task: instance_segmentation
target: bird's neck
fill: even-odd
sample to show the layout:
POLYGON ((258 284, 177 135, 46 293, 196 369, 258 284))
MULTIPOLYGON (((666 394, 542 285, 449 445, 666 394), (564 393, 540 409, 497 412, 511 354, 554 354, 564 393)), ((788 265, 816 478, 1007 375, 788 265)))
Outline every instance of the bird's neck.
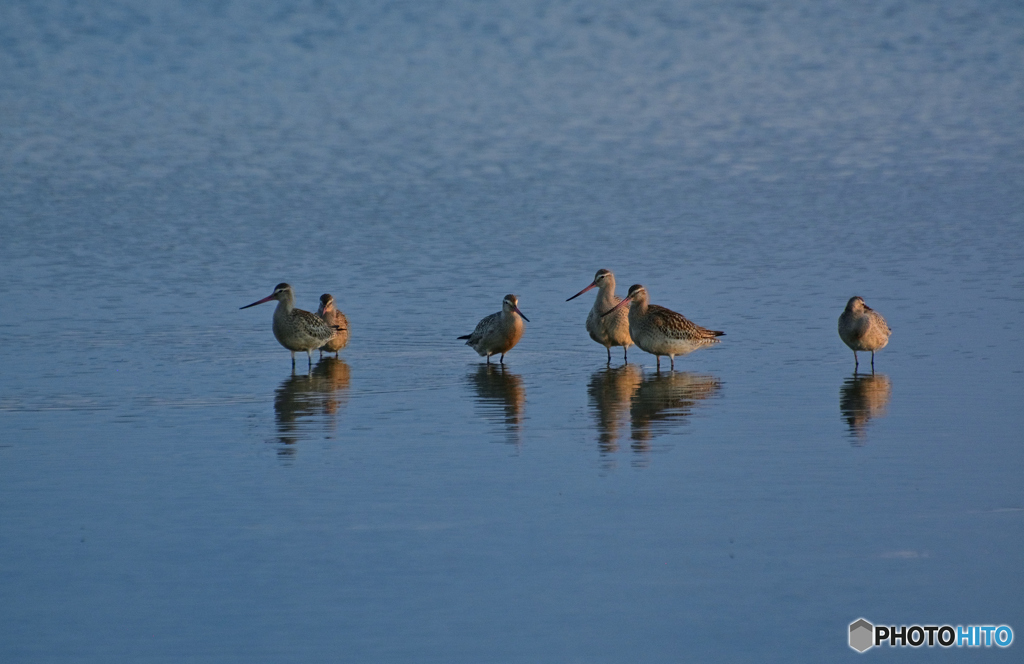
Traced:
POLYGON ((604 311, 617 304, 620 300, 614 295, 615 287, 614 283, 610 284, 607 283, 600 286, 596 299, 596 303, 602 311, 604 311))
POLYGON ((275 310, 275 314, 290 314, 294 308, 294 298, 289 296, 285 296, 278 300, 277 310, 275 310))

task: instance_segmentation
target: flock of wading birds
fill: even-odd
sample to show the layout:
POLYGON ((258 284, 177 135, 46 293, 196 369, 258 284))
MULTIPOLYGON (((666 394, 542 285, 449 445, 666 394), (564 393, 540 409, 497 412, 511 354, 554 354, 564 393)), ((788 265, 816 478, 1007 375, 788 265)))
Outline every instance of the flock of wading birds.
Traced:
MULTIPOLYGON (((649 303, 646 288, 639 284, 631 286, 626 297, 621 299, 615 295, 615 279, 612 271, 600 269, 591 284, 567 300, 571 300, 594 288, 600 289, 586 321, 586 328, 592 340, 606 347, 610 363, 612 346, 623 346, 625 362, 628 347, 635 344, 642 350, 655 355, 658 370, 661 356, 668 356, 674 371, 674 356, 683 356, 703 347, 718 343, 725 332, 708 329, 694 323, 675 311, 649 303)), ((288 283, 277 284, 272 295, 240 308, 247 308, 273 300, 279 302, 273 317, 273 333, 278 342, 291 352, 293 368, 296 352, 305 351, 311 368, 313 350, 336 353, 347 345, 349 338, 347 317, 336 308, 333 295, 323 294, 316 314, 296 308, 294 292, 288 283)), ((503 364, 504 355, 518 343, 524 332, 523 321, 530 321, 519 309, 517 296, 508 293, 503 299, 502 310, 481 319, 471 334, 459 337, 489 362, 491 355, 500 354, 499 362, 503 364)), ((859 365, 857 351, 871 351, 871 366, 874 371, 874 353, 887 345, 891 331, 883 317, 866 305, 861 297, 853 296, 838 320, 838 335, 855 353, 855 373, 859 365)))

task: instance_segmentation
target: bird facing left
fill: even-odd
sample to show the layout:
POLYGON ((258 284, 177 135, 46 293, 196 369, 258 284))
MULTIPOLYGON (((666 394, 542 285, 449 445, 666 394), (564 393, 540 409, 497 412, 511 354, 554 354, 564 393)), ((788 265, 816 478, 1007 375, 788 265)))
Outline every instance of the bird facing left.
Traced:
POLYGON ((293 369, 295 364, 295 351, 306 351, 310 369, 312 365, 311 351, 319 348, 329 341, 339 330, 337 326, 332 326, 314 314, 307 311, 295 308, 295 297, 292 287, 287 283, 279 283, 270 296, 239 308, 244 309, 277 299, 278 305, 274 312, 272 330, 279 343, 291 352, 293 369))

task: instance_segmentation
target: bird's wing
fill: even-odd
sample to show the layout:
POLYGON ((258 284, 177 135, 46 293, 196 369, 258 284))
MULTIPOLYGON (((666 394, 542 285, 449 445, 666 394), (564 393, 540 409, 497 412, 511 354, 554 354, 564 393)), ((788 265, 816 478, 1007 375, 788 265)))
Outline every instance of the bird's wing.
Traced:
POLYGON ((315 339, 321 339, 326 342, 334 336, 335 330, 325 321, 318 316, 306 311, 295 309, 294 311, 301 324, 303 330, 315 339))
POLYGON ((870 315, 874 323, 880 327, 885 334, 887 336, 891 335, 891 330, 883 316, 876 311, 870 310, 870 315))
POLYGON ((487 316, 480 321, 469 338, 468 344, 474 344, 486 335, 491 328, 497 324, 501 315, 501 311, 487 316))
POLYGON ((712 339, 725 333, 710 330, 694 323, 681 314, 657 305, 649 305, 648 310, 654 324, 662 330, 665 335, 672 338, 688 340, 695 339, 712 339))

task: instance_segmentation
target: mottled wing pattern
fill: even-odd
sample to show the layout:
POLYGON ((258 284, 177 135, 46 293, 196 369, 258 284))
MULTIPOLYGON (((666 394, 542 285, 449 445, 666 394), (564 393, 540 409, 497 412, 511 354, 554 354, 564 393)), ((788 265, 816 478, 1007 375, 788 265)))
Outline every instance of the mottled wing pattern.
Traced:
POLYGON ((301 329, 307 335, 315 339, 321 340, 325 343, 331 339, 335 332, 331 326, 319 317, 308 312, 296 309, 292 312, 296 325, 297 329, 301 329))
POLYGON ((487 316, 479 322, 467 341, 467 345, 472 346, 476 344, 482 339, 487 336, 490 330, 499 324, 501 312, 497 312, 487 316))
POLYGON ((722 336, 721 332, 713 331, 699 326, 678 313, 657 305, 649 305, 648 310, 649 319, 667 337, 675 339, 712 343, 718 343, 717 336, 722 336))
POLYGON ((882 333, 887 337, 891 335, 891 330, 883 316, 865 305, 865 309, 867 310, 873 326, 877 326, 882 333))

